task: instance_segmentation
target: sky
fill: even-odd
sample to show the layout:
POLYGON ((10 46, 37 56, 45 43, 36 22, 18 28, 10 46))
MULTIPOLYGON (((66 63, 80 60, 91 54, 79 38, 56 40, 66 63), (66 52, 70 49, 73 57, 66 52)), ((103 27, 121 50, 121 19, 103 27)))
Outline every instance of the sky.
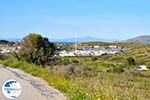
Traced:
POLYGON ((58 39, 71 38, 76 36, 81 37, 91 37, 107 39, 118 40, 123 40, 137 36, 142 35, 150 35, 150 0, 0 0, 0 37, 5 39, 10 38, 21 38, 31 33, 39 33, 44 36, 49 38, 58 39))

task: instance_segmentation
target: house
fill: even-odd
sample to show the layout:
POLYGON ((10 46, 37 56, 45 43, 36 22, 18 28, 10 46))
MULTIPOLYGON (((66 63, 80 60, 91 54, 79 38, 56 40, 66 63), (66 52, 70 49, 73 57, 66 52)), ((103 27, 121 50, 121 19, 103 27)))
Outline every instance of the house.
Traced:
POLYGON ((117 48, 117 46, 115 45, 110 45, 109 48, 117 48))
POLYGON ((98 45, 94 45, 94 48, 100 48, 100 46, 98 45))
POLYGON ((68 56, 75 56, 75 53, 71 51, 64 51, 66 50, 62 51, 59 53, 59 56, 63 56, 61 57, 68 56))

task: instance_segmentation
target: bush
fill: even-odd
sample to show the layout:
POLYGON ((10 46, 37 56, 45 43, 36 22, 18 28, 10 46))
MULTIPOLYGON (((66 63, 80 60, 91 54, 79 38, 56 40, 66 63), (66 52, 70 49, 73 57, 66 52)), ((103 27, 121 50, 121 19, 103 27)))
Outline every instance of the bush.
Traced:
POLYGON ((7 57, 1 53, 0 54, 0 60, 3 60, 7 57))
POLYGON ((120 73, 125 71, 124 67, 125 69, 125 67, 120 65, 116 66, 114 65, 110 67, 107 71, 107 72, 120 73))
POLYGON ((129 57, 128 59, 127 57, 128 64, 131 65, 136 65, 135 59, 131 57, 129 57))
POLYGON ((77 59, 73 59, 71 62, 74 64, 79 64, 80 63, 77 59))
POLYGON ((92 61, 94 61, 98 60, 98 57, 92 57, 92 61))

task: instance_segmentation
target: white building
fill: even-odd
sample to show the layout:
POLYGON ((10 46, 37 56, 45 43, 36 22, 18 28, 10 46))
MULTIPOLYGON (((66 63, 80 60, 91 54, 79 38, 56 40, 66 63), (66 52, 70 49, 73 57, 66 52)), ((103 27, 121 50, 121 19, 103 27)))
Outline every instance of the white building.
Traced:
POLYGON ((137 70, 145 71, 143 70, 149 70, 146 65, 140 65, 137 70))
POLYGON ((19 46, 15 46, 14 44, 14 46, 4 45, 0 45, 0 53, 4 54, 8 54, 14 52, 14 51, 16 52, 21 48, 19 46))
POLYGON ((115 45, 111 45, 108 47, 113 48, 117 48, 117 46, 115 45))
POLYGON ((66 50, 62 51, 59 53, 59 56, 63 56, 61 57, 68 56, 75 56, 75 53, 70 51, 64 51, 66 50))
POLYGON ((76 50, 72 50, 68 51, 64 50, 63 51, 59 51, 56 53, 60 56, 99 56, 103 54, 114 54, 119 53, 126 50, 122 49, 123 48, 107 48, 109 49, 103 48, 83 48, 85 49, 76 50))
POLYGON ((98 45, 94 45, 94 48, 100 48, 100 46, 98 45))

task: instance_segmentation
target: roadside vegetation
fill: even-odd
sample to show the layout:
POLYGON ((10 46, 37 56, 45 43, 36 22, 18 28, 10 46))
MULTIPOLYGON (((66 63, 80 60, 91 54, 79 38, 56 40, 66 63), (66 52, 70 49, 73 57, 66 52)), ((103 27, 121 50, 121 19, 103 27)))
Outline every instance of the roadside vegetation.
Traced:
POLYGON ((68 98, 70 100, 149 100, 150 96, 150 71, 139 71, 135 70, 139 65, 144 64, 150 67, 150 46, 148 45, 127 44, 123 44, 119 43, 115 45, 124 46, 129 49, 128 51, 113 55, 102 55, 98 57, 61 57, 53 56, 54 49, 57 49, 53 43, 49 43, 47 39, 40 36, 36 34, 31 34, 23 39, 25 40, 21 42, 22 50, 6 57, 1 55, 0 63, 7 66, 20 69, 34 76, 40 77, 46 81, 50 85, 64 93, 68 98))

